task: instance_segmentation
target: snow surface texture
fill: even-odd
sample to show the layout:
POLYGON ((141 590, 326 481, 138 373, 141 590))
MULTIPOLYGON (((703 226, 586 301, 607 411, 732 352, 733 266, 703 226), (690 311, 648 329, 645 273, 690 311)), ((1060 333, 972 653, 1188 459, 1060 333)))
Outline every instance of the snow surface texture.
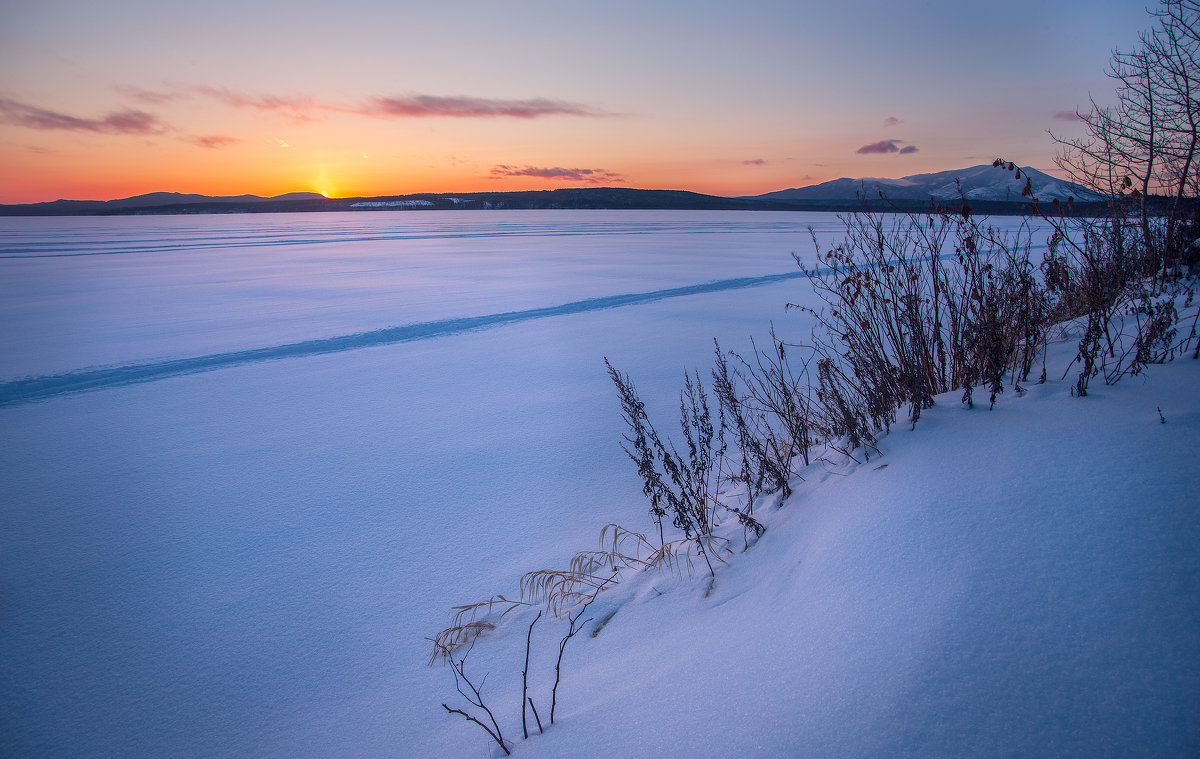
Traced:
POLYGON ((1082 399, 1069 398, 1066 381, 1033 386, 1022 398, 1008 392, 992 410, 962 408, 955 393, 943 395, 912 432, 901 426, 881 442, 884 455, 860 466, 813 465, 784 509, 765 516, 768 532, 749 552, 735 557, 706 597, 702 575, 688 582, 655 581, 655 591, 624 603, 598 636, 572 653, 566 715, 552 731, 519 746, 520 755, 910 757, 1019 756, 1195 756, 1200 745, 1200 504, 1195 457, 1200 428, 1200 363, 1189 358, 1082 399))
MULTIPOLYGON (((454 694, 448 669, 426 666, 430 636, 447 623, 449 606, 513 591, 526 570, 562 566, 609 522, 649 529, 640 483, 617 443, 623 430, 602 355, 633 376, 654 414, 670 419, 684 368, 709 366, 712 336, 737 349, 774 319, 782 334, 806 335, 810 323, 782 306, 808 297, 804 282, 769 279, 795 272, 788 252, 809 253, 808 224, 829 241, 839 225, 831 215, 616 212, 410 214, 0 220, 0 385, 253 352, 458 319, 483 319, 467 328, 325 352, 265 354, 208 367, 11 399, 0 417, 0 756, 483 756, 496 751, 482 731, 441 708, 454 694), (694 285, 745 280, 745 286, 691 289, 694 285)), ((1178 754, 1197 747, 1197 542, 1194 453, 1200 419, 1195 363, 1183 362, 1074 401, 1061 381, 1003 397, 993 413, 942 398, 916 429, 885 438, 883 458, 860 467, 815 467, 757 545, 724 568, 707 599, 703 578, 639 577, 601 596, 588 616, 617 612, 594 639, 587 630, 568 645, 554 729, 519 746, 521 754, 555 756, 1178 754)), ((469 662, 511 741, 520 736, 519 690, 526 617, 515 617, 479 643, 469 662)), ((544 620, 535 631, 530 691, 545 721, 560 622, 544 620)))
MULTIPOLYGON (((645 301, 637 305, 547 316, 486 329, 285 360, 264 360, 0 407, 0 756, 443 756, 476 751, 441 708, 446 672, 426 667, 429 636, 442 627, 449 605, 512 585, 528 567, 555 562, 592 542, 606 520, 637 524, 646 518, 639 487, 619 448, 619 410, 602 356, 646 376, 648 401, 669 405, 684 367, 708 360, 713 336, 735 345, 776 317, 797 288, 787 282, 645 301)), ((483 317, 739 278, 795 274, 789 252, 808 250, 807 224, 827 231, 837 223, 831 216, 736 214, 430 212, 426 213, 100 219, 6 219, 0 222, 0 383, 230 354, 450 319, 483 317)))

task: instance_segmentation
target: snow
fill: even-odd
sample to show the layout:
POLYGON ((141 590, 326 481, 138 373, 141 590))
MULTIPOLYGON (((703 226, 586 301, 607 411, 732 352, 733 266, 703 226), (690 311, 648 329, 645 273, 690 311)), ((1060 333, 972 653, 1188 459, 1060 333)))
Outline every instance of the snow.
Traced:
POLYGON ((1078 201, 1094 202, 1105 198, 1080 186, 1058 180, 1036 169, 1020 167, 1021 177, 1001 167, 993 167, 990 163, 972 167, 927 174, 913 175, 897 179, 868 177, 856 179, 843 178, 815 185, 769 193, 760 197, 786 199, 857 199, 860 195, 870 198, 880 191, 891 200, 927 201, 931 198, 940 201, 956 201, 965 196, 968 200, 986 201, 1021 202, 1026 180, 1030 181, 1033 195, 1045 203, 1056 199, 1064 201, 1073 196, 1078 201))
POLYGON ((351 204, 351 208, 431 208, 435 205, 432 201, 420 199, 412 200, 384 201, 364 201, 351 204))
POLYGON ((1200 566, 1194 453, 1200 414, 1194 395, 1200 368, 1191 360, 1153 370, 1148 379, 1072 399, 1064 382, 1031 387, 1023 397, 1007 394, 993 411, 964 409, 947 394, 913 432, 897 430, 884 440, 882 457, 836 474, 829 464, 813 466, 792 502, 767 517, 768 533, 720 575, 709 598, 697 592, 700 580, 673 584, 667 594, 626 603, 595 640, 576 650, 570 664, 577 673, 561 724, 520 750, 524 756, 563 756, 578 746, 611 746, 615 756, 1187 756, 1200 744, 1200 643, 1194 634, 1200 621, 1200 566))
MULTIPOLYGON (((426 666, 430 637, 449 622, 449 606, 515 592, 518 576, 593 547, 603 524, 649 530, 640 481, 617 444, 623 429, 602 357, 632 375, 653 413, 670 418, 684 367, 708 368, 714 337, 734 349, 775 321, 781 333, 806 334, 809 322, 782 304, 807 297, 788 254, 809 252, 808 224, 829 240, 839 223, 822 213, 454 212, 108 219, 2 219, 0 229, 0 754, 19 756, 485 756, 497 751, 480 729, 441 709, 455 694, 448 669, 426 666), (19 394, 31 376, 50 388, 37 402, 19 394), (427 328, 394 341, 385 330, 415 325, 427 328), (82 373, 95 381, 85 393, 68 382, 82 373), (324 344, 353 334, 366 342, 324 344)), ((914 431, 894 431, 867 464, 835 460, 812 467, 785 508, 759 508, 770 530, 751 550, 735 554, 706 597, 704 577, 633 577, 600 597, 587 616, 615 615, 593 639, 590 625, 566 647, 556 724, 543 735, 520 742, 520 673, 528 615, 515 614, 477 644, 469 663, 520 756, 760 756, 1189 754, 1200 742, 1196 503, 1197 363, 1184 360, 1075 400, 1068 380, 1004 395, 991 413, 942 397, 914 431)), ((535 630, 529 689, 545 722, 562 622, 543 619, 535 630)))

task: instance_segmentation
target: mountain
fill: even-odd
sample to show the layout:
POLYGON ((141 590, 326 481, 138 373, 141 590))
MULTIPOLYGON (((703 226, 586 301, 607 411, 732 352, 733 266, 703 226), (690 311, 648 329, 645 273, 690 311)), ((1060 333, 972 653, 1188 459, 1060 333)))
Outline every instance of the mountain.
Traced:
POLYGON ((219 197, 162 192, 109 201, 75 201, 67 200, 21 205, 0 205, 0 216, 185 214, 339 211, 380 211, 494 209, 599 209, 758 210, 782 208, 794 210, 793 205, 751 199, 714 196, 685 191, 603 187, 583 187, 551 190, 471 193, 424 193, 394 196, 329 198, 313 193, 294 193, 267 198, 251 195, 219 197))
POLYGON ((1015 172, 985 164, 968 168, 908 176, 897 179, 879 178, 843 178, 805 187, 794 188, 758 195, 755 199, 777 201, 797 201, 850 202, 860 198, 870 201, 882 196, 891 201, 920 202, 951 202, 959 200, 1020 203, 1028 201, 1022 194, 1028 180, 1034 196, 1043 201, 1074 199, 1081 202, 1100 201, 1102 197, 1078 185, 1056 178, 1030 167, 1019 167, 1020 179, 1015 172))
POLYGON ((459 193, 426 193, 371 197, 327 198, 316 193, 298 192, 267 198, 254 195, 216 196, 161 192, 108 201, 61 200, 23 205, 0 205, 0 216, 270 213, 332 211, 393 211, 495 209, 592 209, 854 211, 867 203, 878 210, 925 211, 934 203, 956 203, 964 194, 976 212, 988 215, 1028 214, 1032 203, 1020 194, 1028 178, 1034 194, 1042 201, 1076 199, 1074 213, 1087 213, 1087 205, 1104 199, 1082 188, 1029 168, 1020 168, 1021 178, 1017 180, 1015 173, 985 165, 964 169, 910 176, 899 179, 845 178, 810 186, 745 197, 724 197, 677 190, 660 190, 617 187, 572 187, 550 190, 459 193), (881 192, 887 202, 878 201, 881 192))
POLYGON ((211 204, 255 204, 324 199, 321 194, 309 192, 294 192, 272 197, 265 197, 249 194, 234 196, 212 196, 171 192, 153 192, 126 198, 105 201, 95 200, 72 200, 62 199, 46 202, 2 207, 6 209, 21 209, 32 215, 86 215, 112 213, 186 205, 211 204))

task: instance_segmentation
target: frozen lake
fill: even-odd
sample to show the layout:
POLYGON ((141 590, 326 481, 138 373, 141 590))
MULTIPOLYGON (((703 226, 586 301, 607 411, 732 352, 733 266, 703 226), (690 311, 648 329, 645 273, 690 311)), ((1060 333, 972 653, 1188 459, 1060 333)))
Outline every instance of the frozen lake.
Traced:
POLYGON ((602 359, 631 374, 659 417, 670 418, 683 369, 695 366, 707 380, 714 336, 727 348, 742 348, 774 320, 781 334, 805 335, 810 325, 783 305, 810 297, 790 253, 813 261, 809 227, 830 242, 842 227, 829 213, 494 211, 0 220, 0 754, 32 757, 421 756, 478 755, 478 743, 460 741, 466 728, 441 711, 448 673, 427 667, 428 637, 445 625, 449 606, 512 590, 520 574, 591 547, 604 523, 649 527, 639 481, 620 448, 620 411, 602 359))

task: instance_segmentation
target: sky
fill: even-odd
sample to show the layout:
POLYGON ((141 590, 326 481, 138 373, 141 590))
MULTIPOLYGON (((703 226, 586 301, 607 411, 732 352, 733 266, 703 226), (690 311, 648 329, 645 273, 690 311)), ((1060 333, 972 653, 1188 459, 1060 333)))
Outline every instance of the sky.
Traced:
POLYGON ((1134 0, 1031 1, 751 0, 456 1, 358 0, 354 3, 163 0, 0 0, 0 203, 119 198, 155 191, 268 196, 307 190, 337 197, 599 186, 680 189, 719 195, 752 195, 844 177, 895 177, 978 165, 998 157, 1052 171, 1055 134, 1077 134, 1076 110, 1111 98, 1113 87, 1103 73, 1114 48, 1130 49, 1150 23, 1145 4, 1134 0))

